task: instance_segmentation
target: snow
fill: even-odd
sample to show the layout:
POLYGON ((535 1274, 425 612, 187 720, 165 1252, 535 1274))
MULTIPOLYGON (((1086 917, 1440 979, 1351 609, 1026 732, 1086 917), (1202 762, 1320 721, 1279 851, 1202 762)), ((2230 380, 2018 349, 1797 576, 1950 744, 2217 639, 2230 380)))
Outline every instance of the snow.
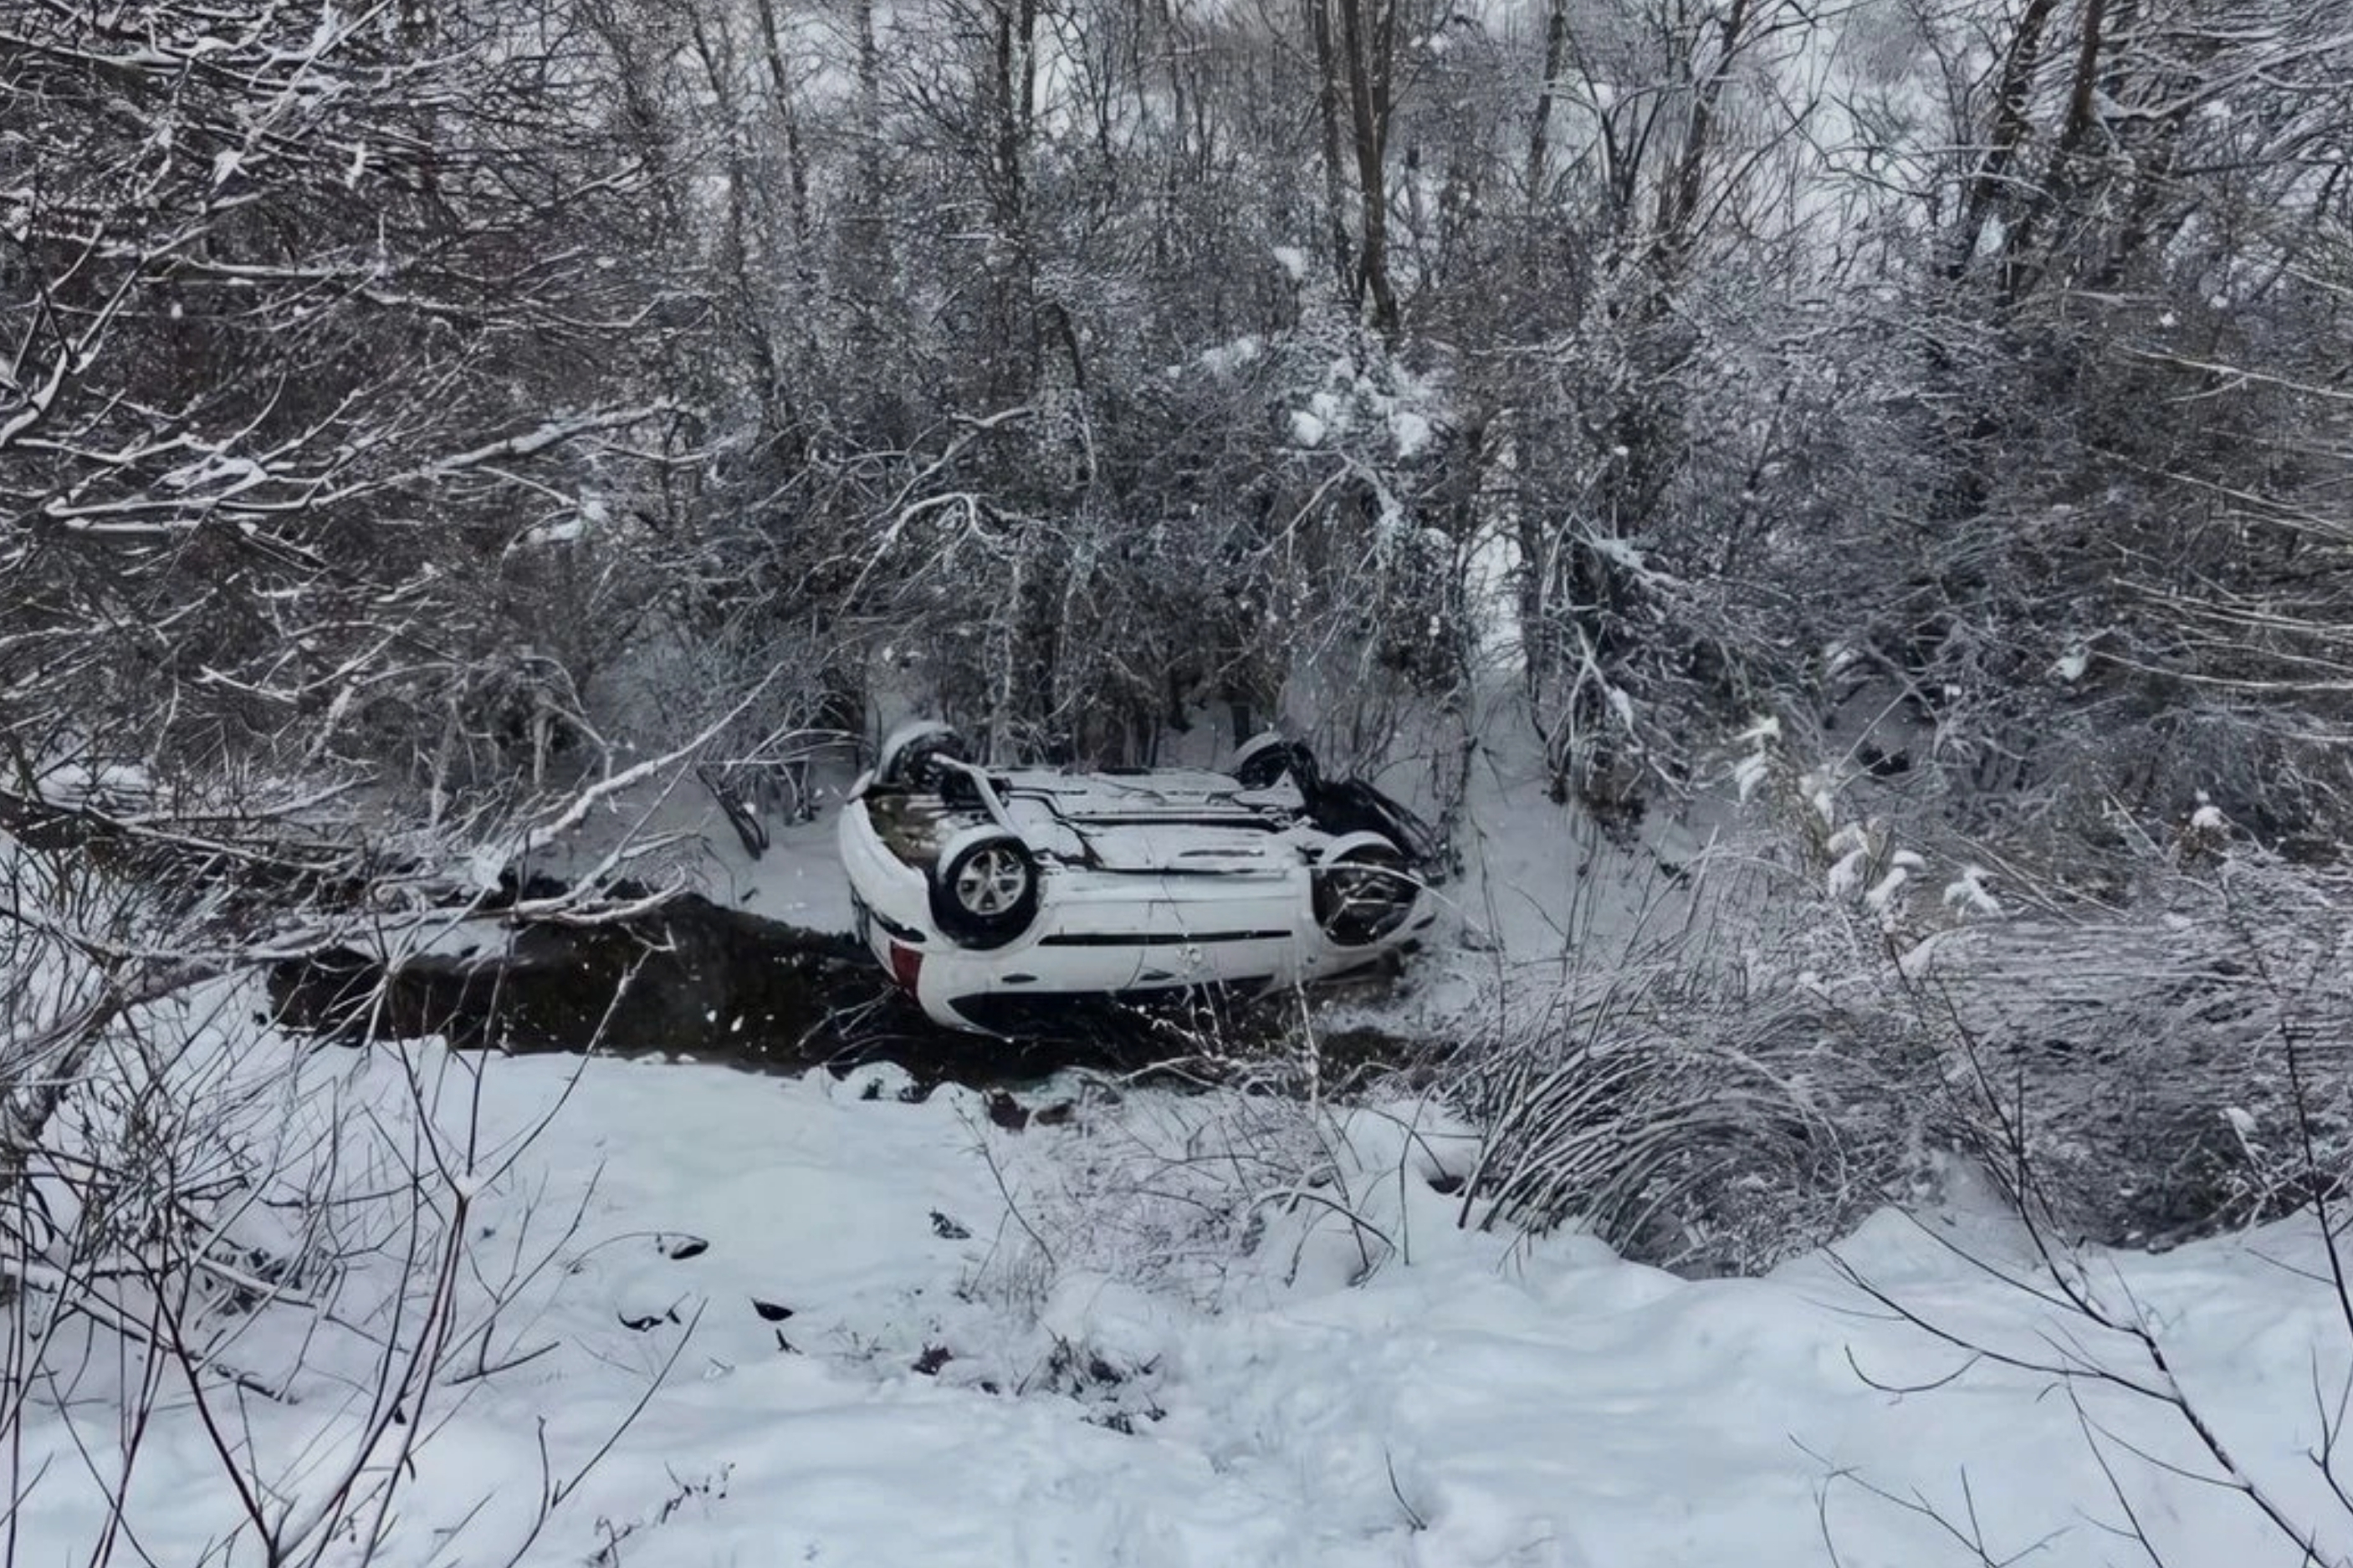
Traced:
POLYGON ((37 795, 52 805, 109 810, 131 809, 153 803, 156 788, 144 767, 130 763, 90 764, 78 761, 65 761, 46 765, 36 772, 33 782, 37 795))
MULTIPOLYGON (((1836 1247, 1756 1279, 1687 1280, 1620 1259, 1589 1236, 1485 1230, 1452 1184, 1476 1163, 1477 1137, 1429 1103, 1395 1098, 1351 1107, 1060 1078, 1021 1091, 1030 1107, 1075 1105, 1070 1121, 1006 1130, 979 1094, 951 1086, 924 1096, 895 1068, 782 1078, 659 1060, 457 1058, 437 1047, 325 1053, 263 1033, 247 1042, 250 1073, 290 1077, 287 1138, 331 1115, 398 1149, 420 1106, 461 1127, 479 1077, 480 1130, 421 1191, 430 1207, 463 1198, 473 1235, 466 1322, 489 1320, 490 1285, 515 1281, 484 1340, 514 1365, 432 1389, 417 1432, 380 1437, 372 1473, 409 1477, 393 1506, 383 1564, 934 1563, 1436 1568, 1822 1564, 1926 1565, 1978 1561, 1913 1503, 1983 1521, 1988 1554, 2063 1568, 2124 1561, 2104 1459, 2171 1562, 2263 1568, 2298 1561, 2242 1499, 2160 1468, 2212 1466, 2175 1413, 2112 1388, 2075 1386, 2101 1450, 2052 1374, 1980 1363, 1887 1310, 1845 1270, 1943 1328, 2034 1361, 2056 1343, 2131 1376, 2148 1372, 2129 1339, 2071 1320, 1970 1261, 2032 1276, 2032 1249, 1957 1162, 1919 1221, 1884 1210, 1836 1247), (567 1496, 533 1533, 548 1475, 567 1496)), ((2233 1454, 2311 1519, 2340 1521, 2305 1454, 2320 1440, 2315 1386, 2334 1390, 2353 1359, 2313 1228, 2295 1223, 2153 1257, 2092 1254, 2087 1275, 2116 1310, 2144 1314, 2233 1454)), ((1457 839, 1470 864, 1453 896, 1481 950, 1431 953, 1408 1005, 1440 1011, 1505 993, 1478 970, 1531 973, 1663 907, 1644 856, 1698 852, 1657 826, 1640 851, 1612 845, 1545 797, 1541 740, 1486 721, 1457 839)), ((335 1324, 290 1311, 247 1323, 237 1361, 262 1373, 307 1360, 288 1403, 248 1401, 257 1474, 312 1506, 339 1460, 362 1452, 366 1398, 395 1246, 356 1266, 335 1324)), ((827 801, 754 861, 691 791, 667 799, 656 827, 705 832, 700 871, 713 894, 820 930, 849 924, 827 801)), ((153 1561, 196 1563, 237 1521, 197 1414, 181 1397, 158 1412, 132 1482, 132 1515, 153 1561)), ((26 1562, 86 1558, 103 1504, 60 1416, 42 1406, 18 1458, 26 1562)), ((1834 893, 1856 895, 1884 852, 1890 903, 1927 863, 1861 820, 1830 835, 1834 893)), ((1989 914, 1986 871, 1964 866, 1945 903, 1989 914)), ((1742 736, 1760 769, 1779 728, 1767 717, 1742 736)), ((253 998, 224 991, 219 1016, 249 1018, 253 998)), ((2240 1139, 2256 1132, 2245 1110, 2216 1108, 2240 1139)), ((429 937, 435 946, 480 938, 472 922, 429 937)), ((259 1561, 249 1537, 213 1561, 259 1561)))
POLYGON ((1607 700, 1615 717, 1630 733, 1637 730, 1636 710, 1630 695, 1622 688, 1611 686, 1607 689, 1607 700))
POLYGON ((1905 864, 1893 863, 1881 879, 1864 896, 1864 903, 1875 912, 1885 914, 1892 911, 1903 889, 1910 879, 1914 867, 1905 864))
POLYGON ((1376 469, 1389 461, 1411 462, 1428 453, 1442 427, 1445 399, 1440 387, 1383 353, 1370 353, 1362 363, 1353 355, 1335 356, 1322 366, 1316 386, 1305 392, 1304 405, 1290 415, 1293 445, 1303 448, 1348 449, 1351 437, 1359 444, 1352 455, 1376 469))
POLYGON ((509 863, 509 857, 502 848, 495 845, 479 845, 467 855, 465 865, 465 885, 478 893, 488 894, 497 889, 509 863))
POLYGON ((1217 345, 1202 352, 1197 360, 1201 368, 1214 375, 1225 375, 1258 362, 1264 354, 1264 341, 1254 334, 1246 334, 1227 343, 1217 345))
POLYGON ((221 488, 233 494, 267 481, 270 477, 266 469, 250 459, 210 450, 197 460, 164 474, 158 482, 165 488, 177 491, 221 488))
MULTIPOLYGON (((1461 1132, 1407 1104, 1263 1121, 1237 1100, 1131 1090, 1061 1128, 997 1129, 965 1090, 903 1100, 903 1074, 764 1079, 685 1065, 521 1058, 491 1063, 481 1085, 491 1145, 563 1108, 512 1169, 465 1179, 491 1258, 534 1233, 565 1237, 508 1310, 517 1348, 547 1347, 509 1370, 432 1392, 380 1562, 974 1563, 1410 1565, 1820 1564, 1828 1532, 1846 1563, 1968 1563, 1976 1559, 1896 1497, 1961 1514, 1973 1497, 1998 1560, 2042 1541, 2038 1563, 2116 1562, 2118 1514, 2073 1409, 2047 1375, 1978 1364, 1880 1308, 1821 1255, 1758 1279, 1686 1280, 1620 1261, 1589 1238, 1470 1230, 1426 1178, 1468 1156, 1461 1132), (1293 1143, 1312 1165, 1227 1189, 1260 1218, 1256 1237, 1168 1267, 1207 1224, 1187 1184, 1293 1143), (1072 1184, 1119 1150, 1144 1151, 1120 1210, 1072 1184), (567 1498, 533 1539, 543 1449, 567 1498)), ((2348 1350, 2303 1226, 2146 1257, 2099 1259, 2106 1299, 2137 1303, 2240 1459, 2303 1507, 2319 1500, 2300 1450, 2316 1436, 2309 1380, 2342 1376, 2348 1350)), ((2030 1357, 2064 1325, 1946 1244, 2013 1269, 2030 1267, 2021 1240, 1968 1194, 1925 1226, 1884 1212, 1836 1249, 1842 1265, 1940 1325, 2030 1357)), ((2172 1562, 2294 1563, 2242 1500, 2156 1468, 2211 1465, 2168 1411, 2107 1388, 2078 1387, 2088 1417, 2116 1436, 2105 1453, 2172 1562)), ((155 1561, 193 1562, 231 1522, 232 1499, 188 1409, 163 1408, 132 1480, 132 1510, 155 1561)), ((321 1476, 358 1435, 334 1378, 364 1375, 367 1343, 321 1333, 295 1405, 252 1401, 244 1418, 276 1465, 321 1476)), ((97 1494, 47 1412, 32 1422, 24 1466, 52 1460, 19 1516, 27 1561, 56 1561, 94 1536, 97 1494)), ((2075 1324, 2078 1353, 2132 1371, 2129 1342, 2075 1324)))
POLYGON ((1168 1302, 1104 1273, 1076 1268, 1057 1280, 1038 1319, 1039 1327, 1057 1343, 1080 1350, 1089 1365, 1108 1368, 1125 1377, 1149 1371, 1173 1350, 1181 1316, 1168 1302))
POLYGON ((1585 539, 1595 552, 1639 577, 1650 575, 1647 559, 1631 542, 1618 536, 1589 532, 1585 539))
POLYGON ((585 514, 576 512, 555 521, 533 526, 522 534, 513 548, 532 548, 575 542, 583 537, 586 527, 585 514))
POLYGON ((1972 864, 1964 867, 1957 877, 1944 889, 1941 900, 1945 906, 1970 914, 1999 918, 2004 912, 2001 905, 1985 886, 1990 875, 1984 868, 1972 864))
POLYGON ((1756 790, 1769 774, 1770 758, 1761 751, 1749 753, 1736 760, 1732 766, 1731 776, 1740 800, 1745 803, 1750 799, 1756 790))
POLYGON ((853 928, 854 913, 837 855, 834 812, 851 777, 847 769, 812 768, 811 785, 817 815, 804 822, 782 822, 769 816, 770 847, 756 860, 745 853, 707 795, 698 791, 674 802, 659 819, 664 830, 700 835, 701 847, 690 873, 698 889, 717 900, 808 931, 848 932, 853 928))

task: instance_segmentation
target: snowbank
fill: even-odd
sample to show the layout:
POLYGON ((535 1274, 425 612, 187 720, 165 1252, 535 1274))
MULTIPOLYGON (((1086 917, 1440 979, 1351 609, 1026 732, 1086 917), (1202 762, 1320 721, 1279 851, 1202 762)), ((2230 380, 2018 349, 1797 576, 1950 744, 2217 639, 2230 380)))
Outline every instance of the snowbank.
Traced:
MULTIPOLYGON (((1912 1564, 1977 1560, 1922 1509, 1980 1520, 1987 1552, 2062 1565, 2120 1561, 2120 1518, 2074 1408, 2045 1375, 1978 1365, 1878 1307, 1821 1256, 1759 1279, 1691 1282, 1622 1262, 1577 1235, 1518 1238, 1458 1226, 1461 1200, 1435 1190, 1462 1153, 1458 1131, 1407 1104, 1338 1114, 1293 1107, 1279 1126, 1237 1099, 1132 1092, 1056 1125, 1006 1131, 964 1090, 909 1102, 892 1070, 775 1080, 682 1065, 495 1060, 483 1080, 482 1138, 494 1148, 566 1103, 517 1164, 478 1193, 479 1256, 519 1255, 586 1199, 551 1268, 507 1307, 497 1342, 532 1356, 488 1378, 447 1379, 423 1405, 425 1429, 380 1562, 656 1563, 1607 1565, 1826 1563, 1912 1564), (1234 1242, 1217 1274, 1150 1267, 1149 1247, 1215 1231, 1234 1242), (1115 1185, 1132 1220, 1165 1198, 1161 1227, 1089 1233, 1084 1215, 1115 1185), (526 1542, 551 1477, 566 1499, 526 1542)), ((2165 1256, 2100 1260, 2102 1289, 2139 1300, 2242 1463, 2316 1510, 2313 1385, 2337 1387, 2348 1349, 2332 1295, 2275 1259, 2311 1261, 2312 1236, 2291 1226, 2165 1256)), ((1961 1332, 2048 1357, 2065 1325, 1940 1242, 2018 1268, 2020 1240, 1981 1213, 1915 1226, 1882 1215, 1839 1250, 1873 1285, 1961 1332)), ((2168 1477, 2121 1447, 2211 1468, 2170 1412, 2114 1389, 2081 1389, 2085 1418, 2117 1435, 2103 1450, 2172 1562, 2253 1565, 2295 1559, 2238 1497, 2168 1477)), ((142 1545, 160 1562, 192 1562, 235 1521, 210 1446, 184 1406, 166 1405, 130 1488, 142 1545)), ((297 1489, 344 1428, 364 1346, 323 1337, 288 1405, 246 1404, 261 1474, 297 1489)), ((96 1538, 100 1498, 46 1415, 29 1425, 17 1524, 31 1561, 53 1561, 96 1538)), ((2079 1353, 2130 1369, 2130 1346, 2076 1331, 2079 1353)))

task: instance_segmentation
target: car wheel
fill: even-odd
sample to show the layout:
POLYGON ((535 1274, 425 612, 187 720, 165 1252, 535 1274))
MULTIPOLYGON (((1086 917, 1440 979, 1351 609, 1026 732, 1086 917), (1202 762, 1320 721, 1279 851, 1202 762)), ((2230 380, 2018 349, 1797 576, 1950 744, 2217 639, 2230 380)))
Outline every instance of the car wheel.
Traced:
POLYGON ((1407 858, 1395 844, 1381 835, 1368 832, 1346 836, 1331 845, 1311 876, 1314 915, 1325 938, 1339 947, 1362 947, 1377 942, 1396 932, 1411 913, 1419 893, 1419 885, 1409 868, 1407 858))
POLYGON ((1305 743, 1285 738, 1277 731, 1268 730, 1237 748, 1228 772, 1246 790, 1270 789, 1288 773, 1303 795, 1311 793, 1319 775, 1314 755, 1305 743))
POLYGON ((964 947, 986 950, 1007 944, 1026 931, 1036 916, 1040 894, 1039 870, 1034 855, 1018 836, 993 826, 980 826, 955 837, 942 849, 932 881, 931 906, 934 922, 943 933, 964 947))
POLYGON ((950 726, 935 720, 907 722, 893 730, 882 743, 874 770, 874 782, 883 786, 916 790, 937 790, 951 771, 938 766, 941 760, 968 761, 968 750, 961 736, 950 726))

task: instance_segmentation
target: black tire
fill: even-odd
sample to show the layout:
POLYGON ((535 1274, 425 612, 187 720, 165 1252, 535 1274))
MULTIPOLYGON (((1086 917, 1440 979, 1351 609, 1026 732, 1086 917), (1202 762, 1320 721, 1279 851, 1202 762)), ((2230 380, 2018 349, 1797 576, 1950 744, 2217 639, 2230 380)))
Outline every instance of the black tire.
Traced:
POLYGON ((968 749, 962 738, 951 728, 936 721, 902 725, 885 740, 877 759, 874 782, 887 788, 936 792, 954 771, 939 766, 941 760, 969 761, 968 749))
POLYGON ((1271 730, 1254 738, 1237 749, 1229 772, 1245 790, 1271 789, 1287 774, 1303 795, 1313 795, 1320 775, 1314 755, 1304 742, 1285 739, 1271 730))
POLYGON ((943 852, 931 881, 930 902, 934 921, 941 932, 963 947, 985 951, 1008 944, 1025 931, 1036 917, 1041 894, 1036 858, 1016 835, 994 827, 977 827, 951 840, 943 852))
MULTIPOLYGON (((929 787, 936 791, 944 805, 952 808, 979 810, 984 805, 979 783, 974 774, 960 767, 939 766, 934 763, 931 766, 932 781, 929 787)), ((936 758, 944 753, 933 752, 930 757, 936 758)))
POLYGON ((1411 868, 1426 877, 1442 873, 1448 857, 1444 841, 1433 827, 1403 805, 1361 779, 1321 784, 1309 805, 1309 818, 1316 826, 1338 838, 1371 832, 1389 840, 1404 853, 1411 868))
POLYGON ((1356 834, 1335 844, 1312 875, 1312 900, 1315 921, 1327 940, 1343 948, 1368 946, 1394 934, 1412 912, 1420 887, 1411 873, 1407 857, 1397 846, 1377 834, 1356 834))

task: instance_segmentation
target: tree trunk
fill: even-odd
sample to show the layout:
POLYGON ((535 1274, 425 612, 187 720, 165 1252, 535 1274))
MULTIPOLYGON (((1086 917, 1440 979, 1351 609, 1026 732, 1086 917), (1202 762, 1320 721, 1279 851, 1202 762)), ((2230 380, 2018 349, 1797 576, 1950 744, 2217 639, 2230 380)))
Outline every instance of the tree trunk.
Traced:
POLYGON ((1550 0, 1547 16, 1542 77, 1531 121, 1525 185, 1525 201, 1532 209, 1542 201, 1548 184, 1547 174, 1550 148, 1550 127, 1560 76, 1567 67, 1568 38, 1567 0, 1550 0))
POLYGON ((857 193, 849 228, 849 282, 861 307, 861 325, 871 331, 871 318, 888 294, 894 261, 886 218, 883 167, 881 56, 874 26, 874 0, 859 0, 856 8, 858 58, 858 113, 857 193))
POLYGON ((756 0, 762 35, 763 55, 786 142, 789 214, 796 253, 796 269, 804 285, 804 296, 813 306, 817 297, 816 273, 809 247, 810 229, 807 174, 795 94, 783 48, 773 0, 756 0))
POLYGON ((1369 304, 1372 323, 1387 339, 1395 340, 1399 329, 1399 314, 1389 270, 1387 232, 1386 149, 1390 120, 1390 76, 1395 14, 1393 2, 1368 21, 1364 13, 1366 0, 1339 0, 1350 101, 1353 150, 1359 199, 1359 242, 1356 271, 1360 299, 1369 304))
POLYGON ((1317 71, 1317 107, 1330 255, 1337 293, 1355 306, 1361 306, 1360 279, 1346 223, 1338 111, 1338 69, 1332 36, 1328 0, 1305 0, 1317 71))
POLYGON ((2005 52, 1995 100, 1993 123, 1985 153, 1970 181, 1947 265, 1947 277, 1958 280, 1973 261, 1994 205, 2005 191, 2029 132, 2028 101, 2040 58, 2044 33, 2058 0, 2029 0, 2005 52))
POLYGON ((2041 186, 2027 195, 2027 209, 2004 239, 2001 297, 2006 304, 2014 304, 2032 291, 2046 268, 2038 265, 2034 254, 2040 219, 2084 184, 2081 163, 2084 143, 2094 123, 2107 0, 2084 0, 2076 43, 2076 58, 2065 117, 2052 148, 2041 186))

